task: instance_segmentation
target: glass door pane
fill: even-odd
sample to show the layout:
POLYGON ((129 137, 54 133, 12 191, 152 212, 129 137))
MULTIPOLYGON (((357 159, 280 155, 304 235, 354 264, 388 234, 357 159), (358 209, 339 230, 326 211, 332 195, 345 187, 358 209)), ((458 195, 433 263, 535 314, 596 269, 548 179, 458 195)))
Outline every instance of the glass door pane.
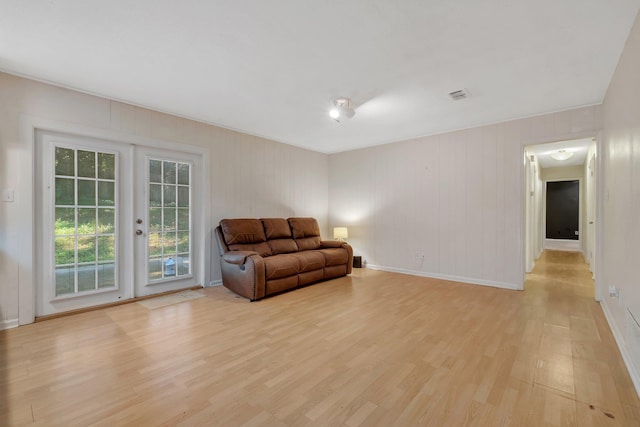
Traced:
POLYGON ((116 154, 103 152, 56 146, 54 155, 55 219, 54 231, 55 237, 55 298, 106 289, 117 288, 116 239, 116 226, 115 215, 118 203, 116 197, 117 179, 116 169, 117 159, 116 154))
POLYGON ((148 158, 148 199, 147 203, 148 209, 147 215, 148 221, 147 251, 148 281, 154 282, 184 277, 192 275, 191 266, 191 164, 186 162, 148 158))

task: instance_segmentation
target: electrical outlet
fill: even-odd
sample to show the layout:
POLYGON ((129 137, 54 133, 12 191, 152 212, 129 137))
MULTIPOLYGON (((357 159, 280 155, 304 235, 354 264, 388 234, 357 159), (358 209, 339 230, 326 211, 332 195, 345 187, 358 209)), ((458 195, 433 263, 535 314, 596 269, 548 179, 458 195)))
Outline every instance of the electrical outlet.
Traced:
POLYGON ((611 285, 610 285, 608 289, 609 297, 614 298, 619 298, 619 291, 615 286, 611 285))
POLYGON ((416 251, 415 254, 415 259, 418 260, 424 260, 424 252, 422 251, 416 251))

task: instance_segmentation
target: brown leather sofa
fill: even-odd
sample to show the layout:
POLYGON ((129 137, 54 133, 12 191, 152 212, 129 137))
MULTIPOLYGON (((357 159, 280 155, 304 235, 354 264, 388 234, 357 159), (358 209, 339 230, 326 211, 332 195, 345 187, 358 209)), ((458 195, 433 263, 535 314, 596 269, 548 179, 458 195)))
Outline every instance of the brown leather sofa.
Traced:
POLYGON ((351 246, 344 242, 334 241, 322 241, 317 221, 313 218, 266 218, 262 219, 223 219, 215 230, 219 248, 223 285, 234 292, 253 301, 272 295, 328 279, 340 277, 351 273, 353 254, 351 246))

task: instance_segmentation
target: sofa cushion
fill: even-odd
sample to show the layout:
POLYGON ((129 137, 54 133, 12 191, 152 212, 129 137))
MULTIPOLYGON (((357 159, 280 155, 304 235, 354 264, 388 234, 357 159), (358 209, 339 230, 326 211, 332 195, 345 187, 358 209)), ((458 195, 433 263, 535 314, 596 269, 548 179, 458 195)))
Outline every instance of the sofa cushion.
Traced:
POLYGON ((269 280, 281 278, 296 275, 300 270, 299 260, 292 255, 282 254, 280 255, 272 256, 264 259, 266 274, 266 279, 269 280))
POLYGON ((254 251, 258 253, 262 256, 268 256, 272 254, 271 249, 267 243, 266 238, 262 224, 258 219, 224 219, 220 221, 220 225, 224 239, 230 251, 254 251))
POLYGON ((267 242, 270 247, 272 255, 283 254, 297 252, 298 248, 295 242, 292 238, 291 230, 289 224, 285 218, 264 218, 260 220, 262 222, 267 242))
POLYGON ((320 232, 318 224, 315 218, 305 218, 298 217, 294 218, 289 218, 288 220, 292 233, 294 239, 300 251, 319 249, 321 240, 320 232))
POLYGON ((278 239, 274 240, 268 240, 267 243, 271 250, 272 255, 282 254, 286 254, 298 252, 298 247, 293 239, 278 239))
POLYGON ((299 272, 306 272, 321 269, 325 266, 325 258, 323 254, 317 251, 303 251, 290 255, 296 258, 299 262, 299 272))
POLYGON ((334 266, 343 264, 347 264, 348 256, 347 250, 340 248, 330 249, 322 249, 316 252, 322 253, 325 259, 325 266, 334 266))
POLYGON ((268 240, 292 238, 291 230, 289 224, 286 219, 282 218, 262 218, 261 220, 266 238, 268 240))

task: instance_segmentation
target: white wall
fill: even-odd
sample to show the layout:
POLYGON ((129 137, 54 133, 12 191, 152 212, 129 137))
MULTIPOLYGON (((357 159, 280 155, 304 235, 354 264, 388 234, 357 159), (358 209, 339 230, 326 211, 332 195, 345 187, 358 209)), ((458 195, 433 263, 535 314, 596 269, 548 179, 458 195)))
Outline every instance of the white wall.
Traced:
POLYGON ((577 109, 369 148, 331 155, 329 161, 329 197, 331 226, 345 225, 349 226, 349 241, 368 264, 385 269, 511 288, 521 288, 524 275, 524 145, 593 136, 600 128, 600 106, 577 109), (416 252, 424 254, 424 259, 416 258, 416 252))
POLYGON ((583 179, 584 170, 583 166, 579 165, 574 166, 545 168, 542 169, 541 177, 543 181, 571 180, 579 179, 583 179))
MULTIPOLYGON (((31 225, 23 220, 31 191, 29 184, 21 179, 21 171, 32 171, 31 160, 19 135, 20 116, 28 115, 117 133, 171 141, 204 147, 209 154, 211 194, 206 202, 211 206, 211 224, 215 226, 223 217, 314 216, 319 220, 323 232, 328 237, 328 156, 256 137, 53 86, 6 74, 0 72, 0 189, 10 188, 15 190, 15 203, 0 202, 0 328, 16 325, 18 316, 18 288, 30 279, 19 268, 25 261, 21 256, 21 246, 25 235, 31 234, 31 225)), ((220 280, 217 249, 213 243, 211 258, 210 280, 220 280)))
POLYGON ((637 389, 640 393, 640 330, 628 314, 629 309, 640 323, 640 100, 640 25, 640 17, 635 22, 606 95, 603 106, 603 151, 598 153, 602 160, 604 179, 603 212, 604 222, 602 275, 605 286, 615 285, 620 291, 620 299, 615 299, 604 296, 603 303, 612 327, 627 361, 633 361, 631 370, 637 389))

